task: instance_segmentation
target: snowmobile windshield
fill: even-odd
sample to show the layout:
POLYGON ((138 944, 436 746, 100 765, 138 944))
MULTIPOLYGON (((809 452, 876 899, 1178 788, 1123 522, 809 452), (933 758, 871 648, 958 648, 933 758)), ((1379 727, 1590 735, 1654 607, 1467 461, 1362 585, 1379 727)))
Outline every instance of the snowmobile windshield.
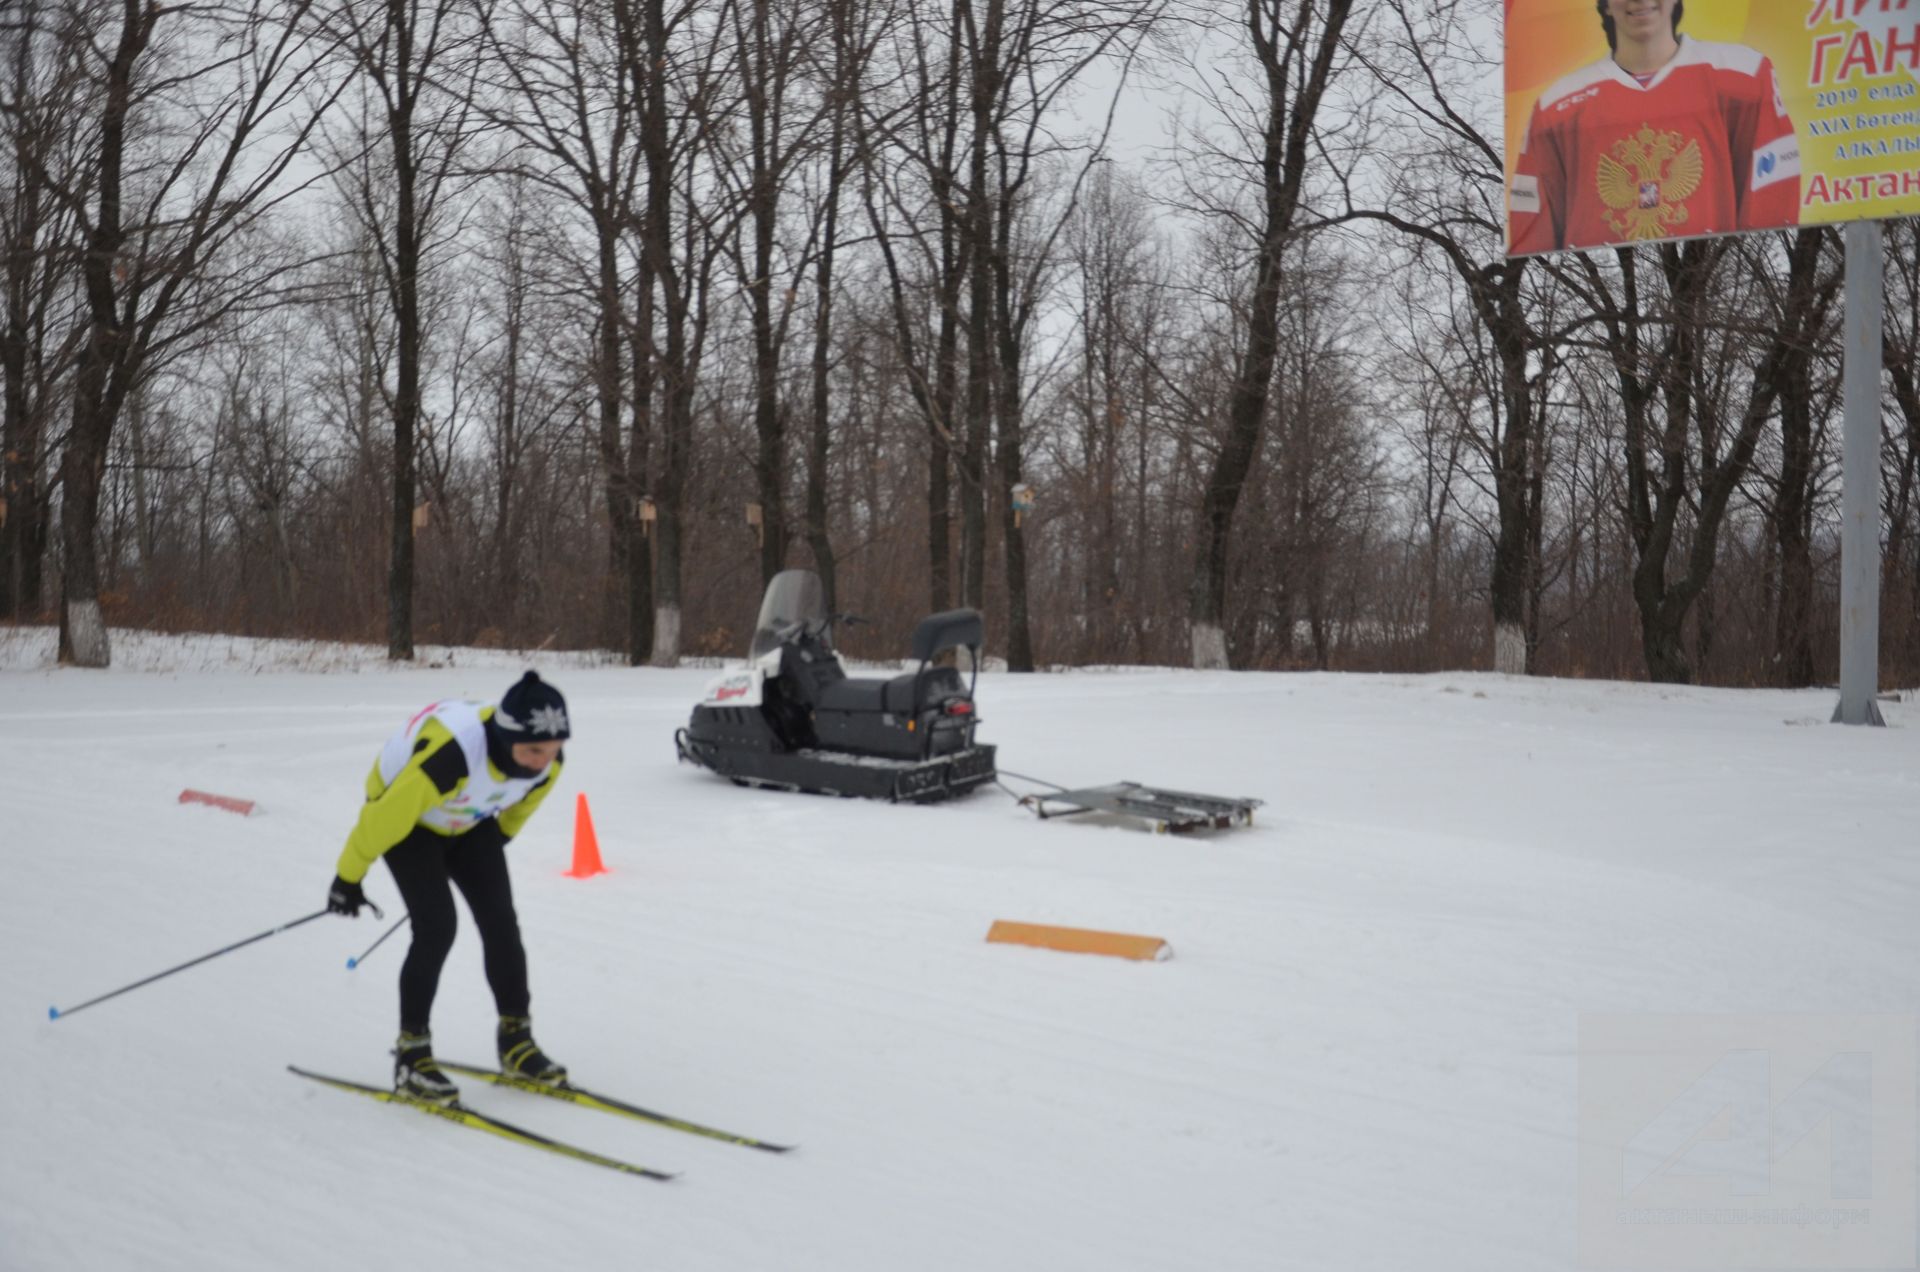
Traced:
POLYGON ((749 660, 756 659, 775 648, 799 625, 820 625, 823 629, 827 614, 822 583, 814 572, 803 570, 788 570, 777 574, 767 586, 748 655, 749 660))

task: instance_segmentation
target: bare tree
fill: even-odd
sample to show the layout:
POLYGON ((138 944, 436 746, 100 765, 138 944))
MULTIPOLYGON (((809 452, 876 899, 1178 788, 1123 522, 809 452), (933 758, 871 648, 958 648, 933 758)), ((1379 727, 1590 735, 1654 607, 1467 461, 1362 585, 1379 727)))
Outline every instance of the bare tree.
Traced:
POLYGON ((786 406, 781 399, 783 357, 805 255, 780 242, 783 211, 799 162, 808 155, 829 105, 823 97, 802 98, 800 81, 808 42, 822 37, 821 23, 796 5, 768 0, 737 0, 730 6, 736 54, 733 77, 739 86, 746 133, 744 151, 725 165, 745 212, 743 228, 751 243, 731 248, 736 274, 749 305, 755 490, 760 513, 760 572, 763 584, 785 567, 791 519, 787 511, 786 406), (776 289, 776 273, 789 274, 790 285, 776 289))
POLYGON ((326 295, 310 309, 318 347, 303 379, 315 404, 315 426, 333 459, 316 467, 316 480, 325 491, 326 524, 338 549, 335 560, 318 570, 309 562, 309 573, 323 573, 340 594, 361 598, 380 594, 375 582, 386 573, 391 467, 391 428, 385 387, 392 373, 394 350, 392 325, 376 250, 364 225, 349 216, 350 237, 340 246, 326 295))
MULTIPOLYGON (((992 43, 969 27, 975 86, 975 151, 985 150, 990 161, 984 181, 969 192, 990 210, 989 235, 972 248, 976 278, 985 274, 992 312, 971 315, 970 334, 991 332, 994 501, 999 506, 1007 606, 1007 657, 1010 669, 1024 672, 1035 667, 1028 589, 1027 544, 1014 493, 1023 476, 1024 416, 1033 325, 1060 262, 1058 248, 1090 172, 1100 166, 1112 127, 1112 110, 1127 87, 1127 71, 1140 45, 1151 35, 1163 7, 1157 0, 1140 3, 1089 3, 1075 8, 1019 2, 995 17, 1002 0, 988 0, 988 28, 1001 27, 992 43), (1090 67, 1107 58, 1122 65, 1103 124, 1091 138, 1062 140, 1062 104, 1090 67), (1040 175, 1077 158, 1068 189, 1050 214, 1045 211, 1040 175), (996 71, 977 69, 991 52, 1004 64, 996 71), (996 91, 983 110, 979 92, 989 85, 996 91)), ((978 235, 982 227, 970 215, 969 228, 978 235)), ((981 303, 980 285, 975 282, 974 305, 981 303)))
MULTIPOLYGON (((490 216, 489 246, 481 248, 483 303, 494 335, 482 364, 484 440, 479 450, 493 498, 483 574, 495 613, 489 625, 507 632, 517 627, 521 612, 537 609, 535 592, 523 585, 523 565, 532 561, 523 544, 533 522, 532 481, 549 456, 556 436, 576 400, 578 384, 573 332, 557 302, 541 295, 545 274, 540 263, 554 254, 553 235, 542 230, 551 208, 519 174, 509 174, 501 200, 490 216)), ((642 545, 632 550, 630 582, 639 596, 627 605, 626 650, 630 665, 651 651, 633 643, 635 631, 650 636, 650 562, 642 545)), ((592 367, 597 390, 600 365, 592 367)), ((601 432, 603 468, 606 436, 601 432)))
POLYGON ((1610 279, 1590 257, 1583 256, 1590 307, 1599 317, 1626 420, 1627 517, 1637 558, 1632 584, 1648 677, 1658 682, 1690 682, 1694 673, 1681 636, 1690 609, 1709 583, 1717 559, 1718 537, 1730 500, 1752 461, 1762 430, 1773 414, 1795 350, 1813 342, 1838 283, 1835 273, 1821 268, 1823 230, 1798 230, 1792 238, 1784 287, 1768 297, 1773 312, 1755 334, 1761 336, 1743 402, 1731 406, 1724 391, 1709 392, 1702 362, 1702 348, 1715 326, 1740 325, 1738 318, 1715 306, 1716 276, 1735 249, 1733 239, 1696 240, 1657 248, 1657 278, 1664 286, 1665 306, 1651 310, 1642 295, 1640 253, 1631 248, 1617 250, 1618 274, 1610 279), (1682 547, 1683 514, 1692 522, 1681 570, 1672 570, 1671 559, 1682 547))
POLYGON ((860 126, 857 116, 860 87, 884 27, 863 0, 836 0, 828 6, 825 55, 814 59, 826 118, 813 271, 814 297, 812 342, 809 369, 809 430, 807 443, 804 531, 830 612, 838 608, 838 557, 833 543, 830 506, 830 461, 834 440, 832 388, 836 310, 836 270, 842 249, 841 206, 859 160, 853 145, 860 126))
POLYGON ((62 374, 72 355, 72 344, 58 330, 80 328, 71 311, 75 257, 65 250, 73 235, 72 213, 48 187, 41 174, 52 172, 54 185, 84 198, 86 177, 72 169, 83 160, 71 122, 81 114, 78 42, 58 25, 78 20, 70 8, 55 9, 39 0, 24 0, 0 23, 0 170, 6 177, 0 196, 0 289, 4 289, 4 318, 0 320, 0 616, 16 620, 41 611, 45 558, 50 535, 52 423, 61 402, 62 374))
MULTIPOLYGON (((1813 293, 1814 311, 1804 318, 1803 338, 1786 346, 1779 363, 1779 465, 1773 485, 1769 521, 1779 565, 1778 601, 1775 612, 1774 651, 1779 683, 1784 687, 1808 687, 1816 681, 1813 645, 1813 610, 1815 601, 1814 516, 1821 480, 1821 422, 1830 415, 1838 374, 1823 375, 1822 346, 1832 346, 1829 318, 1841 275, 1829 263, 1828 284, 1813 293)), ((1767 277, 1778 272, 1773 252, 1746 252, 1748 262, 1778 292, 1806 286, 1805 279, 1767 277)), ((1836 253, 1839 244, 1830 231, 1813 231, 1826 240, 1824 251, 1836 253)), ((1797 261, 1803 270, 1810 267, 1798 255, 1788 258, 1789 270, 1797 261)), ((1831 361, 1832 372, 1839 371, 1836 358, 1831 361)))
POLYGON ((862 86, 856 144, 862 159, 862 192, 869 225, 887 275, 894 341, 911 396, 927 432, 927 527, 929 608, 944 611, 952 599, 951 496, 953 455, 957 441, 961 293, 969 275, 968 238, 962 233, 961 156, 964 97, 960 44, 949 12, 943 25, 919 6, 908 5, 904 20, 887 26, 893 79, 862 86), (925 292, 930 316, 915 306, 915 292, 925 292))
POLYGON ((1228 549, 1234 515, 1253 463, 1266 413, 1278 345, 1279 306, 1285 289, 1284 257, 1296 227, 1309 167, 1316 157, 1312 143, 1319 112, 1336 69, 1343 36, 1353 9, 1351 0, 1245 0, 1244 27, 1263 80, 1255 104, 1259 209, 1250 228, 1254 237, 1254 279, 1244 340, 1233 377, 1225 438, 1206 483, 1201 502, 1201 530, 1188 609, 1194 667, 1223 668, 1230 664, 1225 625, 1228 585, 1228 549))
POLYGON ((657 510, 653 663, 673 666, 680 656, 685 598, 686 494, 692 465, 699 367, 709 322, 708 298, 716 255, 723 237, 712 224, 698 166, 705 140, 702 128, 710 113, 700 104, 722 90, 716 68, 724 41, 700 25, 701 7, 691 0, 670 7, 665 0, 641 0, 639 35, 625 69, 641 106, 641 141, 645 199, 638 218, 644 284, 636 322, 646 348, 648 393, 659 393, 656 417, 661 454, 656 476, 657 510))
POLYGON ((331 40, 310 30, 307 4, 259 0, 235 9, 168 9, 138 0, 100 3, 72 36, 80 42, 98 113, 88 138, 92 192, 66 185, 44 166, 39 175, 79 225, 88 326, 73 385, 73 424, 62 462, 63 599, 60 644, 62 660, 91 668, 108 665, 110 649, 99 603, 99 565, 96 543, 102 473, 122 407, 153 361, 234 311, 276 301, 297 263, 279 257, 251 261, 232 251, 255 232, 268 209, 297 188, 283 179, 340 86, 329 82, 331 40), (224 257, 233 273, 215 272, 224 257))
POLYGON ((1462 282, 1448 268, 1438 275, 1417 269, 1418 255, 1399 274, 1401 329, 1393 337, 1399 355, 1396 373, 1402 408, 1394 413, 1410 460, 1409 491, 1422 542, 1419 582, 1426 666, 1440 666, 1456 610, 1453 579, 1446 574, 1458 527, 1472 522, 1473 508, 1461 506, 1470 453, 1476 442, 1476 421, 1487 415, 1482 353, 1475 338, 1483 332, 1461 299, 1462 282))
POLYGON ((1098 153, 1101 138, 1075 139, 1061 107, 1088 67, 1105 56, 1122 56, 1149 29, 1159 6, 1149 3, 1046 5, 1004 0, 956 0, 944 14, 912 12, 902 29, 898 60, 906 88, 897 98, 870 93, 866 113, 870 218, 892 293, 896 336, 930 440, 929 539, 935 607, 948 603, 950 459, 958 459, 960 601, 968 606, 985 606, 993 508, 999 509, 1010 665, 1025 670, 1033 665, 1024 532, 1012 496, 1023 475, 1023 416, 1029 390, 1026 365, 1033 323, 1080 178, 1098 153), (1058 206, 1043 220, 1040 178, 1077 150, 1080 164, 1058 206))
MULTIPOLYGON (((1239 600, 1226 627, 1227 640, 1249 665, 1298 665, 1303 643, 1315 665, 1328 666, 1335 648, 1356 642, 1355 632, 1380 622, 1377 606, 1362 607, 1356 581, 1380 520, 1376 512, 1387 490, 1374 424, 1374 392, 1359 371, 1352 347, 1359 336, 1349 266, 1318 243, 1295 240, 1283 265, 1292 288, 1280 312, 1268 420, 1243 493, 1242 522, 1231 543, 1229 566, 1239 600)), ((1221 347, 1227 361, 1213 374, 1216 397, 1231 392, 1231 346, 1221 347)))
MULTIPOLYGON (((622 402, 629 383, 625 359, 632 345, 621 241, 634 227, 640 162, 641 86, 633 71, 641 62, 644 37, 640 6, 631 0, 589 6, 561 0, 515 0, 509 12, 488 27, 489 64, 494 67, 500 95, 488 114, 519 141, 518 172, 568 201, 585 220, 591 235, 583 289, 592 299, 594 397, 608 521, 612 588, 606 600, 611 636, 634 666, 647 661, 653 641, 652 562, 639 533, 638 506, 646 485, 646 439, 623 431, 622 402)), ((632 417, 638 428, 647 417, 640 410, 632 417)))
MULTIPOLYGON (((1136 512, 1131 555, 1122 535, 1124 451, 1130 432, 1143 447, 1150 437, 1145 418, 1153 400, 1156 351, 1150 347, 1156 301, 1169 284, 1149 227, 1151 210, 1138 183, 1105 161, 1098 166, 1070 226, 1066 245, 1078 355, 1061 398, 1075 425, 1066 435, 1060 462, 1071 475, 1080 530, 1073 538, 1079 637, 1071 648, 1078 659, 1110 659, 1119 656, 1119 613, 1146 566, 1139 553, 1144 512, 1136 512)), ((1139 473, 1137 494, 1145 495, 1146 476, 1139 473)))
POLYGON ((485 22, 484 8, 476 16, 465 0, 386 0, 376 17, 360 20, 361 7, 342 3, 330 13, 327 25, 345 40, 364 92, 357 129, 335 146, 350 163, 341 177, 350 208, 374 248, 394 325, 394 381, 387 394, 393 437, 387 600, 388 658, 411 661, 414 651, 414 575, 417 437, 422 413, 422 364, 427 336, 421 289, 437 239, 445 237, 448 198, 463 172, 464 152, 473 138, 475 19, 485 22))
POLYGON ((248 342, 234 342, 225 349, 226 365, 221 366, 214 426, 223 436, 223 494, 228 516, 244 536, 264 545, 270 598, 269 630, 291 632, 300 598, 301 567, 294 553, 291 528, 309 460, 308 438, 297 421, 295 380, 286 373, 296 360, 291 326, 282 322, 275 338, 257 347, 248 342))
POLYGON ((1529 588, 1540 572, 1531 552, 1540 532, 1538 504, 1529 494, 1540 463, 1541 440, 1532 425, 1539 414, 1537 360, 1549 338, 1534 333, 1525 285, 1527 261, 1504 258, 1504 149, 1496 128, 1474 110, 1475 88, 1497 69, 1497 56, 1484 52, 1480 32, 1497 17, 1487 0, 1420 5, 1391 0, 1375 36, 1355 52, 1372 72, 1382 94, 1381 107, 1399 144, 1388 153, 1379 208, 1351 210, 1350 217, 1382 221, 1411 238, 1422 251, 1437 251, 1462 280, 1471 312, 1489 335, 1498 389, 1485 403, 1493 418, 1480 451, 1489 474, 1497 515, 1490 585, 1495 671, 1522 675, 1531 669, 1529 588))

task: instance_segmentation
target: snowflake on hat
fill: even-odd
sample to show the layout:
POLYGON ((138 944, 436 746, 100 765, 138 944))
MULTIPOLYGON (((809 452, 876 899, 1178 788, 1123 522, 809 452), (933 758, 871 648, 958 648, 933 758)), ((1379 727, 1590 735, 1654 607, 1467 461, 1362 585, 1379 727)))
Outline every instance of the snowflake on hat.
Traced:
POLYGON ((570 725, 564 698, 557 689, 542 681, 536 672, 530 670, 503 695, 494 716, 494 721, 516 741, 567 740, 570 736, 570 725))
POLYGON ((567 714, 563 708, 548 706, 542 706, 534 709, 529 717, 528 730, 533 735, 552 738, 565 738, 569 736, 569 726, 567 714))

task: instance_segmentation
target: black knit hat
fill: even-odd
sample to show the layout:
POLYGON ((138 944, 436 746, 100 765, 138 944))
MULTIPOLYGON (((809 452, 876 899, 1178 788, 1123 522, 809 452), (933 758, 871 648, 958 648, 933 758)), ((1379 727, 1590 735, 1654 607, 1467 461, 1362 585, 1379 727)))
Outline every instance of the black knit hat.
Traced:
POLYGON ((570 737, 570 725, 564 698, 557 689, 542 681, 536 672, 530 670, 503 694, 492 720, 511 742, 564 741, 570 737))

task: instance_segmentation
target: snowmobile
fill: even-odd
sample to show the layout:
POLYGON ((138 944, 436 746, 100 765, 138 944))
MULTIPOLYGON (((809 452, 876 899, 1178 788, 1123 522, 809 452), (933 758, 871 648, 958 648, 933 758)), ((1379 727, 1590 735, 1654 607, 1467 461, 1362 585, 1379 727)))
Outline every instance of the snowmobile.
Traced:
POLYGON ((833 623, 860 620, 827 614, 820 578, 806 569, 778 573, 767 586, 743 670, 731 670, 710 682, 687 727, 676 731, 677 758, 712 769, 741 785, 918 803, 931 802, 965 793, 996 778, 995 747, 977 743, 974 693, 984 626, 978 610, 962 609, 933 614, 920 622, 909 645, 915 671, 885 679, 851 678, 833 644, 833 623), (943 665, 940 656, 958 648, 969 651, 972 676, 964 680, 956 666, 943 665))

